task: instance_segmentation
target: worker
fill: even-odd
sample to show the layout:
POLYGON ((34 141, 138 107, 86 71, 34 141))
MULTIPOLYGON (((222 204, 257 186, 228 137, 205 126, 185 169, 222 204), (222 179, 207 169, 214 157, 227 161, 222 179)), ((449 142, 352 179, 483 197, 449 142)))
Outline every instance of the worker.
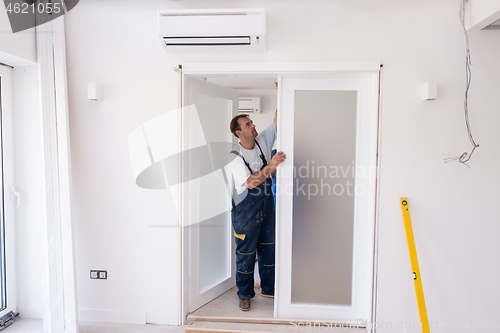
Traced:
POLYGON ((258 256, 258 269, 260 277, 261 296, 274 298, 275 264, 275 207, 271 188, 272 182, 270 177, 275 173, 278 165, 286 159, 286 155, 282 152, 278 152, 271 159, 271 150, 276 139, 277 112, 273 122, 259 135, 251 119, 245 114, 240 114, 232 119, 230 125, 231 133, 239 139, 239 143, 229 154, 230 161, 229 166, 233 176, 234 184, 232 199, 232 223, 235 235, 236 249, 236 284, 238 289, 239 305, 240 310, 247 312, 250 308, 250 299, 255 296, 254 285, 254 279, 255 257, 258 256))

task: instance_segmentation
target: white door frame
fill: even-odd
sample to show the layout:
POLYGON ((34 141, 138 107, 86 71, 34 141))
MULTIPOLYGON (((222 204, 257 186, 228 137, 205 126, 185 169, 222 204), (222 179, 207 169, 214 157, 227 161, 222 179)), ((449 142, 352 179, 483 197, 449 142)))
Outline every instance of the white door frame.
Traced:
MULTIPOLYGON (((180 65, 180 77, 181 83, 183 75, 201 75, 214 76, 237 75, 247 76, 254 75, 284 75, 319 74, 369 72, 375 73, 380 71, 382 64, 378 61, 366 61, 362 62, 252 62, 230 63, 188 63, 180 65)), ((184 299, 187 290, 186 279, 183 273, 183 267, 186 267, 187 259, 184 255, 185 248, 183 231, 180 227, 179 239, 180 249, 179 273, 180 275, 180 324, 182 325, 186 323, 188 312, 186 303, 184 299)), ((377 285, 376 276, 376 258, 373 259, 373 285, 371 303, 372 309, 371 313, 372 315, 371 322, 375 322, 376 290, 377 285)), ((375 231, 378 224, 378 192, 375 193, 375 231)), ((281 109, 281 97, 278 89, 278 114, 281 109)), ((377 234, 375 233, 374 249, 375 257, 378 240, 377 234)), ((276 249, 276 261, 278 264, 280 256, 279 246, 276 249)), ((278 116, 278 133, 282 125, 280 119, 282 118, 278 116)), ((379 164, 380 158, 378 158, 377 165, 377 180, 379 172, 379 164)), ((381 140, 377 137, 377 153, 381 140)), ((179 88, 179 95, 182 96, 183 91, 179 88)), ((180 107, 182 107, 182 98, 180 98, 180 107)), ((276 228, 279 235, 279 224, 276 228)), ((380 118, 380 107, 378 111, 380 118)))
POLYGON ((74 333, 78 333, 78 314, 75 261, 74 256, 73 227, 71 215, 71 168, 67 86, 65 36, 64 15, 58 18, 36 27, 38 70, 39 68, 39 102, 42 125, 43 165, 44 171, 43 178, 44 190, 42 194, 43 208, 42 222, 44 254, 44 330, 49 331, 62 331, 74 333))

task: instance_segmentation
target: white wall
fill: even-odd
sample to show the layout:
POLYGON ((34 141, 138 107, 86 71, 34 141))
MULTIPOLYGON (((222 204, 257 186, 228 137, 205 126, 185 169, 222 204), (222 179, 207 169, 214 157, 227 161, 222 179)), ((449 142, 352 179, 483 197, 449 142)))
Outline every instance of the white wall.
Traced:
MULTIPOLYGON (((409 198, 429 318, 444 327, 447 320, 464 320, 488 324, 500 311, 497 277, 500 271, 496 263, 500 245, 495 239, 500 230, 495 211, 500 183, 496 168, 500 160, 498 125, 500 94, 498 30, 470 33, 473 67, 473 78, 470 96, 470 118, 475 139, 480 145, 468 168, 457 163, 443 164, 443 153, 460 154, 470 149, 463 118, 464 61, 462 32, 458 18, 459 0, 423 0, 417 3, 388 0, 373 1, 351 0, 313 0, 306 3, 296 0, 270 2, 262 0, 231 2, 230 7, 266 7, 268 15, 268 51, 261 53, 167 53, 161 48, 156 29, 156 10, 172 8, 221 8, 229 6, 228 1, 146 2, 81 2, 66 16, 69 95, 78 294, 81 319, 178 324, 178 240, 175 213, 170 196, 164 191, 144 190, 135 186, 129 162, 127 143, 128 134, 146 120, 177 107, 177 75, 171 68, 179 63, 211 61, 320 61, 379 60, 383 62, 381 177, 379 208, 380 237, 379 260, 378 321, 396 323, 419 321, 399 201, 401 195, 409 198), (438 100, 424 102, 420 100, 420 86, 427 81, 438 81, 438 100), (103 84, 104 99, 100 102, 86 100, 86 88, 89 81, 103 84), (109 277, 104 281, 89 279, 89 269, 107 269, 109 277)), ((25 281, 26 286, 37 290, 36 282, 25 281)))
POLYGON ((14 34, 12 31, 5 6, 1 4, 0 9, 0 62, 13 66, 28 66, 33 65, 36 61, 35 29, 33 28, 18 32, 14 34))
POLYGON ((136 186, 131 169, 128 148, 128 137, 131 131, 148 119, 177 108, 177 74, 171 70, 174 65, 163 51, 154 32, 156 28, 155 11, 158 5, 153 6, 142 3, 126 3, 100 2, 96 3, 80 3, 66 16, 68 88, 69 99, 74 215, 78 293, 81 320, 94 320, 145 323, 178 323, 178 268, 179 252, 177 220, 170 194, 162 190, 146 190, 136 186), (103 101, 87 100, 87 85, 90 81, 103 84, 103 101), (108 280, 89 280, 90 269, 108 270, 108 280))

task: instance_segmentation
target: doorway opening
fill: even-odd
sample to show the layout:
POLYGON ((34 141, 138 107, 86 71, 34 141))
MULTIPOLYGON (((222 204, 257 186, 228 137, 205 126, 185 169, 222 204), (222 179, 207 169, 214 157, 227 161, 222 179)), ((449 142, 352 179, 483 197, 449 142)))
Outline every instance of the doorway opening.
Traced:
POLYGON ((344 323, 362 319, 364 323, 373 322, 375 281, 374 274, 375 220, 378 136, 379 64, 370 63, 364 71, 334 70, 327 66, 319 71, 286 69, 275 70, 250 68, 239 72, 223 68, 218 71, 205 64, 183 65, 181 98, 184 110, 182 125, 182 152, 188 147, 197 147, 201 134, 193 126, 193 119, 201 125, 206 151, 195 154, 187 153, 182 159, 181 209, 182 213, 182 323, 189 316, 268 318, 273 321, 296 319, 327 320, 344 323), (230 217, 230 196, 226 193, 232 185, 230 177, 223 172, 229 150, 238 143, 229 131, 229 120, 239 112, 238 97, 261 97, 261 113, 249 114, 259 132, 272 122, 275 110, 278 110, 278 129, 277 150, 287 153, 288 169, 284 165, 277 178, 276 223, 276 283, 274 300, 256 296, 249 312, 240 312, 235 288, 234 237, 230 217), (218 188, 190 180, 205 178, 213 185, 219 171, 225 185, 218 188), (303 177, 299 170, 317 173, 303 177), (301 212, 320 212, 312 217, 301 212), (217 204, 215 198, 219 198, 220 210, 214 208, 217 204), (357 172, 363 169, 367 174, 362 177, 357 172), (184 111, 194 105, 194 113, 184 111), (334 216, 336 210, 342 210, 341 216, 334 216), (209 161, 208 170, 202 161, 209 161), (325 266, 318 261, 329 260, 325 266), (333 278, 335 285, 327 285, 333 278), (331 159, 320 159, 327 154, 331 159), (362 187, 363 193, 355 192, 362 187))
MULTIPOLYGON (((259 133, 272 123, 277 109, 277 90, 275 84, 278 78, 277 74, 271 75, 262 75, 227 76, 221 75, 184 75, 184 105, 188 107, 194 105, 196 114, 193 118, 198 118, 208 148, 204 153, 199 149, 195 156, 187 154, 183 158, 183 170, 187 179, 219 172, 224 168, 225 179, 229 185, 232 179, 225 167, 228 160, 228 154, 237 143, 237 139, 229 132, 229 121, 238 114, 248 114, 256 126, 259 133), (240 111, 240 102, 255 98, 261 99, 259 105, 240 111), (204 163, 210 164, 207 168, 201 167, 204 163)), ((274 318, 274 299, 260 297, 260 282, 257 261, 253 272, 256 296, 251 301, 251 311, 239 311, 235 275, 235 249, 234 232, 231 224, 230 209, 226 206, 212 214, 202 212, 214 208, 213 200, 206 198, 207 205, 203 204, 202 194, 195 198, 191 194, 183 196, 186 206, 197 207, 201 212, 199 216, 193 217, 189 225, 185 230, 191 243, 188 250, 194 255, 188 260, 187 275, 198 278, 191 278, 188 293, 188 312, 191 316, 234 317, 251 317, 274 318)), ((187 125, 184 132, 189 134, 184 136, 184 144, 190 145, 199 138, 194 138, 187 125)), ((210 197, 217 196, 213 187, 210 191, 210 197)), ((204 186, 199 184, 196 192, 201 193, 204 186)), ((226 198, 229 203, 232 199, 226 198)))

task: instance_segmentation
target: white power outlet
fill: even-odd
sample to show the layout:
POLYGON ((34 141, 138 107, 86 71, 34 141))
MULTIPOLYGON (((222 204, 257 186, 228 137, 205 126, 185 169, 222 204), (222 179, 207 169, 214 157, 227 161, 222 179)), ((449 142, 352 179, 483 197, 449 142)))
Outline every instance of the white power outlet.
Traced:
POLYGON ((107 279, 107 271, 103 270, 91 270, 90 273, 90 279, 107 279))

